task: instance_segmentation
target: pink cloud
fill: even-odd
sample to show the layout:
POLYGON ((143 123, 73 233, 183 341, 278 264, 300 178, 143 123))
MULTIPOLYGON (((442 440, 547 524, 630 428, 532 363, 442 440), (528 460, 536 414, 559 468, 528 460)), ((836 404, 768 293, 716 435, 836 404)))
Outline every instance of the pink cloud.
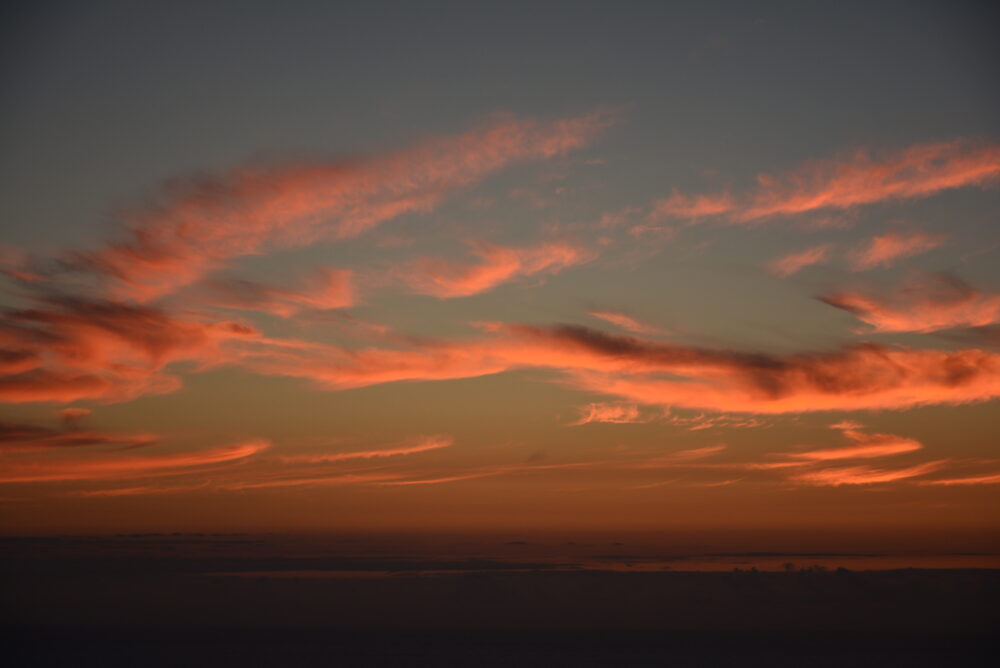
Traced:
POLYGON ((515 279, 543 274, 555 274, 571 266, 587 262, 593 258, 593 254, 577 246, 556 242, 547 242, 534 247, 515 248, 479 243, 473 245, 471 252, 481 260, 473 265, 442 259, 422 258, 397 272, 412 292, 431 295, 443 299, 469 296, 485 292, 515 279))
POLYGON ((256 336, 254 330, 234 322, 212 322, 171 315, 162 309, 113 301, 63 297, 42 298, 38 308, 13 311, 0 315, 0 344, 22 354, 22 363, 0 371, 0 403, 44 401, 69 402, 84 398, 120 401, 144 394, 169 392, 181 386, 179 379, 165 372, 166 366, 179 361, 195 362, 204 366, 223 359, 222 345, 228 340, 256 336))
POLYGON ((608 113, 596 112, 582 117, 545 122, 500 115, 491 123, 461 135, 436 139, 394 154, 342 163, 240 168, 215 178, 171 183, 157 204, 123 214, 130 238, 90 253, 76 253, 75 264, 96 271, 112 282, 115 296, 150 300, 174 291, 225 265, 229 259, 282 248, 300 247, 317 241, 353 238, 385 221, 407 213, 429 210, 450 192, 473 183, 516 162, 551 158, 581 147, 613 121, 608 113))
POLYGON ((615 325, 627 331, 638 334, 645 334, 654 335, 664 333, 660 329, 654 326, 641 322, 633 317, 620 313, 608 311, 592 311, 587 314, 593 317, 600 319, 615 325))
POLYGON ((613 396, 624 402, 736 413, 776 414, 833 410, 899 409, 928 404, 956 404, 983 401, 1000 396, 1000 355, 971 348, 952 352, 863 344, 832 352, 778 357, 665 344, 655 341, 609 335, 581 327, 565 326, 549 328, 498 325, 493 335, 479 340, 424 343, 405 350, 371 348, 354 351, 325 347, 268 349, 246 356, 240 363, 259 373, 309 378, 330 389, 343 389, 404 380, 439 380, 480 376, 518 368, 546 368, 562 373, 563 381, 580 389, 613 396))
POLYGON ((855 291, 840 292, 821 298, 825 303, 850 313, 877 332, 930 332, 959 327, 980 327, 1000 322, 1000 294, 987 294, 977 291, 955 277, 939 274, 930 274, 910 280, 890 298, 883 298, 855 291))
POLYGON ((898 260, 922 254, 939 247, 944 243, 947 237, 940 234, 931 234, 916 231, 907 233, 890 232, 883 235, 874 237, 866 243, 849 254, 849 262, 853 271, 865 271, 879 267, 886 268, 891 266, 898 260))
POLYGON ((807 267, 824 263, 829 260, 832 244, 820 244, 776 258, 767 264, 767 268, 771 273, 780 277, 789 277, 807 267))
POLYGON ((343 308, 355 305, 355 293, 353 285, 353 271, 346 269, 324 268, 308 277, 305 286, 298 290, 289 290, 250 281, 230 278, 214 278, 203 281, 194 288, 194 298, 199 301, 231 309, 267 312, 283 317, 289 317, 304 310, 322 310, 343 308))
POLYGON ((713 215, 726 215, 732 222, 751 223, 775 217, 801 214, 828 209, 846 209, 878 202, 924 198, 949 189, 986 185, 1000 178, 1000 146, 976 146, 963 140, 942 143, 915 145, 896 152, 886 152, 876 155, 862 149, 835 159, 810 161, 796 170, 781 176, 759 175, 757 188, 741 197, 731 198, 728 194, 708 195, 675 195, 653 205, 653 210, 662 216, 685 218, 713 215))
POLYGON ((676 218, 697 219, 732 212, 737 206, 736 200, 728 194, 690 196, 676 191, 669 197, 654 202, 651 208, 650 216, 654 218, 676 218))

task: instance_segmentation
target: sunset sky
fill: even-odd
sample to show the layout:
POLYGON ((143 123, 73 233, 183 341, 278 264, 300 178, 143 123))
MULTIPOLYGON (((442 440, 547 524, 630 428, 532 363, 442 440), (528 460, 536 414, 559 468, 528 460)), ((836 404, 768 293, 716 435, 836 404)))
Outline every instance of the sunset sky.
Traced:
POLYGON ((496 3, 36 2, 4 10, 0 166, 0 532, 427 530, 893 529, 907 531, 995 529, 1000 521, 1000 190, 1000 48, 989 3, 616 3, 596 2, 496 3))

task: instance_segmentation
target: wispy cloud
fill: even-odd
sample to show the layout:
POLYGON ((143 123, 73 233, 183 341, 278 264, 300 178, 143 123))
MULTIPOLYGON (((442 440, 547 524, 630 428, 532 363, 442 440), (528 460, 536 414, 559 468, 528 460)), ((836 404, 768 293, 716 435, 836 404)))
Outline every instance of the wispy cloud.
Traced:
POLYGON ((642 415, 638 406, 633 404, 603 403, 591 403, 581 408, 581 415, 577 421, 570 423, 572 427, 592 423, 614 423, 621 424, 647 422, 651 419, 642 415))
POLYGON ((913 277, 891 296, 884 298, 856 291, 843 291, 820 298, 826 303, 850 313, 877 332, 930 332, 959 327, 978 327, 1000 322, 1000 294, 985 294, 973 288, 958 278, 947 274, 921 274, 913 277))
POLYGON ((349 460, 366 459, 376 459, 408 455, 451 447, 455 442, 450 436, 431 436, 413 439, 403 444, 392 447, 380 449, 312 455, 302 455, 282 457, 282 461, 292 463, 298 462, 309 463, 329 463, 349 460))
POLYGON ((653 210, 664 216, 693 219, 710 215, 723 216, 734 222, 753 223, 776 217, 795 215, 830 209, 845 209, 885 201, 925 198, 949 189, 990 184, 1000 177, 1000 147, 977 145, 964 140, 940 143, 915 145, 899 151, 875 153, 863 149, 837 158, 807 162, 796 170, 780 176, 760 174, 757 188, 737 197, 724 193, 713 195, 686 195, 678 193, 653 205, 653 210))
POLYGON ((267 441, 253 440, 230 446, 199 451, 154 455, 122 455, 69 459, 39 459, 8 461, 4 471, 0 476, 0 483, 53 482, 62 481, 115 479, 125 479, 190 471, 201 467, 243 460, 262 451, 270 445, 267 441))
POLYGON ((468 264, 440 258, 422 258, 398 269, 396 273, 412 292, 431 295, 444 299, 468 296, 485 292, 503 284, 519 278, 558 273, 566 268, 592 260, 595 255, 579 246, 558 242, 546 242, 533 247, 515 248, 482 243, 472 244, 472 254, 479 258, 479 263, 468 264))
POLYGON ((1000 473, 954 478, 920 481, 920 485, 951 486, 987 485, 996 484, 1000 484, 1000 473))
POLYGON ((848 255, 850 266, 855 271, 864 271, 880 267, 885 268, 892 266, 898 260, 922 254, 941 246, 947 238, 944 234, 930 234, 918 231, 910 232, 891 232, 872 238, 848 255))
POLYGON ((305 286, 298 290, 285 289, 243 279, 231 278, 212 278, 202 281, 193 288, 191 297, 195 301, 238 310, 259 311, 287 317, 304 310, 323 310, 349 307, 356 303, 352 270, 325 268, 308 277, 305 286))
POLYGON ((484 339, 426 342, 404 350, 371 348, 355 351, 319 346, 307 348, 269 349, 247 355, 240 363, 260 373, 309 378, 333 390, 406 380, 439 380, 480 376, 518 368, 547 368, 561 373, 564 381, 578 388, 614 397, 626 403, 667 406, 732 413, 776 414, 831 410, 899 409, 928 404, 960 404, 1000 397, 1000 355, 975 349, 947 351, 861 344, 831 352, 776 356, 666 344, 657 341, 611 335, 577 326, 535 327, 520 325, 495 325, 493 335, 484 339))
POLYGON ((843 434, 853 444, 848 446, 811 450, 790 454, 790 458, 815 462, 833 461, 848 459, 865 459, 878 458, 911 452, 922 449, 922 444, 914 439, 907 438, 890 434, 867 434, 855 429, 844 429, 843 434))
POLYGON ((790 479, 794 481, 815 485, 831 486, 852 485, 865 485, 892 482, 922 476, 941 469, 945 463, 943 459, 903 468, 887 469, 881 469, 868 466, 858 466, 827 468, 793 474, 790 479))
POLYGON ((280 248, 299 247, 319 241, 353 238, 385 221, 407 213, 429 210, 450 192, 478 181, 487 175, 521 161, 551 158, 581 147, 612 122, 612 115, 602 111, 579 117, 546 122, 501 115, 492 122, 464 134, 436 139, 392 154, 329 164, 295 164, 244 167, 218 176, 170 183, 157 203, 122 214, 128 229, 128 238, 92 252, 76 253, 71 260, 79 267, 97 272, 111 282, 115 296, 149 300, 167 294, 225 265, 229 259, 280 248))
MULTIPOLYGON (((0 423, 0 452, 11 452, 58 449, 71 449, 98 446, 106 446, 116 449, 130 449, 155 445, 159 438, 150 434, 123 434, 101 431, 78 429, 76 421, 70 420, 64 423, 64 429, 55 429, 25 424, 0 423)), ((65 409, 64 412, 71 410, 75 412, 83 409, 65 409)))
POLYGON ((0 315, 0 343, 19 355, 18 363, 5 369, 0 378, 0 402, 60 401, 69 402, 84 398, 123 400, 146 394, 169 392, 180 387, 180 379, 164 371, 169 364, 184 361, 206 364, 222 359, 221 345, 228 340, 256 335, 254 330, 238 323, 213 321, 174 315, 160 308, 107 300, 60 296, 39 298, 37 308, 11 311, 0 315))
POLYGON ((780 277, 788 277, 797 273, 807 267, 825 263, 829 260, 833 244, 826 243, 810 247, 799 251, 795 251, 772 260, 767 264, 767 268, 771 273, 780 277))
POLYGON ((664 333, 662 330, 652 325, 642 322, 631 316, 613 311, 590 311, 588 315, 615 325, 627 331, 638 334, 655 335, 664 333))

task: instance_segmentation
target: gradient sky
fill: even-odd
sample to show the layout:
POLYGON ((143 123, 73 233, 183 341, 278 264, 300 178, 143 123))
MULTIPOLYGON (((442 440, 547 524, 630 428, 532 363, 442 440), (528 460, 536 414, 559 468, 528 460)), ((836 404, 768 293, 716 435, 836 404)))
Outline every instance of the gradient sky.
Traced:
POLYGON ((8 533, 161 530, 826 528, 995 529, 1000 517, 997 400, 1000 396, 1000 99, 996 10, 987 3, 517 3, 32 2, 4 10, 0 174, 2 316, 0 327, 0 530, 8 533))

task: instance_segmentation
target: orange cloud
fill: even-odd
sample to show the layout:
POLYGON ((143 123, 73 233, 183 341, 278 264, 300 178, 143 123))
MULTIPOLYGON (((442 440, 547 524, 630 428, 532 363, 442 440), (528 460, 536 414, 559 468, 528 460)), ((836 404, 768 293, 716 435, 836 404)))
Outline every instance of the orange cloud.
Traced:
POLYGON ((73 255, 74 262, 111 280, 116 296, 147 300, 165 295, 223 266, 228 259, 261 253, 269 249, 299 247, 321 240, 352 238, 387 220, 408 213, 430 209, 449 192, 471 184, 515 162, 550 158, 584 146, 597 132, 612 123, 609 113, 597 112, 582 117, 545 122, 507 116, 465 134, 433 140, 395 154, 344 163, 241 168, 215 178, 171 183, 158 204, 123 214, 130 238, 95 251, 73 255))
POLYGON ((946 239, 945 235, 932 235, 917 231, 908 233, 890 232, 884 235, 874 237, 861 247, 857 249, 849 255, 850 267, 855 271, 863 271, 881 267, 886 268, 894 264, 897 260, 925 253, 942 245, 946 239))
POLYGON ((353 285, 353 271, 345 269, 325 268, 310 276, 305 287, 300 290, 289 290, 240 279, 228 278, 215 278, 204 281, 195 287, 196 299, 210 304, 238 310, 250 310, 270 313, 283 317, 289 317, 303 310, 323 310, 349 307, 356 303, 353 285))
POLYGON ((767 264, 767 268, 770 273, 782 277, 787 277, 799 272, 806 267, 824 263, 828 261, 833 244, 820 244, 776 258, 767 264))
POLYGON ((568 267, 589 261, 593 255, 579 247, 563 243, 549 242, 535 247, 523 248, 512 248, 482 243, 474 244, 472 253, 480 259, 479 263, 470 265, 443 259, 429 258, 420 259, 399 271, 400 275, 411 291, 435 296, 442 299, 468 296, 488 291, 502 284, 518 278, 542 274, 555 274, 568 267))
POLYGON ((917 477, 939 470, 945 464, 944 459, 904 468, 890 469, 878 469, 867 466, 859 466, 832 468, 804 472, 791 476, 791 480, 815 485, 830 486, 853 485, 863 485, 890 482, 917 477))
POLYGON ((854 444, 849 446, 800 452, 788 455, 792 458, 816 462, 850 459, 866 459, 883 457, 915 451, 923 448, 922 444, 915 440, 890 434, 868 434, 852 429, 844 429, 843 434, 854 444))
POLYGON ((577 326, 540 327, 496 325, 493 337, 463 342, 425 342, 407 350, 369 348, 355 351, 326 347, 267 349, 247 355, 240 363, 259 373, 309 378, 330 389, 343 389, 404 380, 438 380, 473 377, 519 368, 547 368, 563 373, 564 381, 583 390, 614 396, 625 402, 726 412, 774 414, 834 410, 899 409, 928 404, 961 404, 1000 397, 1000 355, 971 348, 952 352, 863 344, 828 353, 802 354, 781 357, 681 346, 628 337, 614 336, 577 326))
MULTIPOLYGON (((59 430, 31 425, 0 423, 0 452, 10 452, 87 447, 92 446, 112 446, 117 449, 129 449, 154 445, 158 440, 155 436, 148 434, 118 434, 88 430, 78 430, 75 422, 65 422, 67 429, 59 430)), ((65 409, 68 410, 86 410, 84 409, 65 409)))
POLYGON ((237 491, 242 490, 310 486, 331 486, 335 485, 383 483, 401 477, 395 474, 363 473, 348 473, 329 476, 295 477, 271 479, 260 481, 253 481, 229 483, 222 485, 222 489, 237 491))
POLYGON ((893 297, 886 299, 857 292, 842 292, 821 298, 825 303, 848 312, 869 325, 877 332, 930 332, 959 327, 981 327, 1000 321, 1000 295, 980 293, 957 278, 941 274, 931 274, 907 282, 893 297))
POLYGON ((76 427, 81 420, 92 414, 92 411, 88 409, 79 407, 71 407, 58 410, 58 416, 65 425, 69 427, 76 427))
POLYGON ((326 463, 358 459, 374 459, 407 455, 445 448, 452 446, 454 442, 451 437, 443 436, 432 436, 416 439, 411 443, 392 448, 376 450, 334 453, 318 455, 306 455, 281 458, 283 462, 290 462, 326 463))
POLYGON ((726 215, 734 222, 750 223, 774 217, 800 214, 827 209, 845 209, 883 201, 925 198, 949 189, 990 184, 1000 178, 1000 146, 977 146, 963 140, 942 143, 915 145, 897 152, 874 155, 863 149, 839 158, 813 161, 783 176, 759 175, 757 189, 735 199, 726 194, 689 196, 677 194, 653 205, 653 210, 662 216, 685 218, 713 215, 726 215))
POLYGON ((162 309, 113 301, 65 297, 40 298, 38 308, 7 312, 0 316, 0 344, 22 354, 22 363, 0 372, 0 401, 13 403, 39 401, 69 402, 83 398, 123 400, 143 394, 169 392, 180 386, 179 379, 166 373, 164 368, 173 362, 186 361, 207 365, 223 359, 221 345, 229 340, 257 335, 251 328, 232 322, 209 322, 173 316, 162 309))
POLYGON ((41 460, 8 462, 0 479, 0 483, 45 482, 131 478, 155 475, 167 475, 188 471, 195 468, 245 459, 267 448, 269 443, 262 440, 254 440, 231 446, 196 452, 149 456, 125 456, 76 459, 41 460))
POLYGON ((696 219, 728 213, 734 210, 737 206, 736 200, 728 194, 690 196, 674 191, 671 197, 659 200, 653 203, 650 214, 651 218, 677 218, 696 219))
POLYGON ((696 461, 707 458, 716 456, 726 450, 727 446, 723 444, 679 451, 663 455, 657 456, 646 459, 640 462, 629 465, 628 468, 639 468, 641 469, 670 467, 696 461))
POLYGON ((632 317, 621 313, 606 311, 592 311, 587 314, 593 317, 611 323, 627 331, 638 334, 647 334, 651 335, 662 334, 662 330, 650 325, 643 323, 632 317))
POLYGON ((994 474, 956 478, 921 481, 921 485, 958 486, 1000 484, 1000 473, 994 474))
POLYGON ((650 420, 640 414, 639 407, 633 404, 590 403, 582 408, 580 417, 576 422, 570 423, 570 426, 577 426, 590 423, 616 423, 620 424, 646 422, 650 420))

